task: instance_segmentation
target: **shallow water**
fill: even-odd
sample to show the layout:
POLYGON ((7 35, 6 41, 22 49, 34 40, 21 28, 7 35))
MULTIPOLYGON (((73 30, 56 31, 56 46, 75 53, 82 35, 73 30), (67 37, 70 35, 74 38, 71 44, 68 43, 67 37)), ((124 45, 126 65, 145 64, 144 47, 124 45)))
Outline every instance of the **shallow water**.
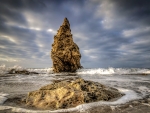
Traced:
POLYGON ((35 113, 39 112, 43 113, 44 112, 52 112, 50 111, 40 111, 34 110, 24 109, 20 107, 4 106, 3 103, 7 98, 14 97, 20 95, 25 95, 29 92, 32 91, 37 90, 42 86, 49 84, 55 79, 62 79, 70 77, 78 76, 86 80, 90 80, 93 81, 98 82, 105 85, 116 88, 121 92, 125 94, 123 97, 113 102, 106 102, 102 101, 80 105, 74 108, 65 109, 53 111, 53 112, 72 111, 78 110, 79 111, 83 111, 90 108, 95 106, 106 105, 113 105, 122 104, 127 102, 133 100, 139 99, 145 97, 146 95, 150 95, 150 69, 131 68, 125 69, 127 68, 110 68, 106 69, 102 68, 94 69, 81 69, 79 70, 75 73, 67 73, 53 74, 52 69, 53 68, 37 69, 27 69, 25 70, 41 73, 36 75, 35 74, 29 75, 23 75, 17 74, 9 75, 7 74, 9 70, 14 69, 19 70, 23 70, 24 68, 17 66, 7 68, 5 65, 1 65, 3 66, 0 66, 0 110, 7 109, 11 108, 14 112, 35 112, 35 113))
MULTIPOLYGON (((93 106, 95 106, 107 104, 113 105, 120 104, 133 100, 138 99, 150 94, 150 75, 130 75, 108 74, 110 75, 102 74, 75 74, 86 80, 89 80, 101 83, 105 85, 117 88, 120 92, 127 94, 120 99, 113 102, 103 102, 103 101, 92 103, 80 105, 74 108, 72 108, 65 110, 57 110, 57 112, 62 111, 67 111, 78 110, 82 111, 83 109, 87 109, 93 106)), ((6 109, 7 107, 2 104, 7 98, 8 97, 9 97, 21 94, 26 94, 30 91, 36 90, 40 88, 42 86, 51 83, 52 81, 53 80, 57 78, 57 79, 66 78, 70 76, 63 76, 64 74, 61 74, 60 73, 58 77, 56 74, 41 74, 37 75, 26 75, 0 76, 0 102, 0 109, 6 109)), ((26 112, 35 112, 32 110, 28 110, 20 108, 14 108, 13 107, 14 111, 19 112, 23 111, 26 112)), ((70 78, 72 74, 73 75, 72 78, 75 75, 71 73, 70 78)), ((65 74, 65 75, 70 75, 66 73, 65 74)), ((42 112, 40 111, 34 111, 37 112, 42 112)))

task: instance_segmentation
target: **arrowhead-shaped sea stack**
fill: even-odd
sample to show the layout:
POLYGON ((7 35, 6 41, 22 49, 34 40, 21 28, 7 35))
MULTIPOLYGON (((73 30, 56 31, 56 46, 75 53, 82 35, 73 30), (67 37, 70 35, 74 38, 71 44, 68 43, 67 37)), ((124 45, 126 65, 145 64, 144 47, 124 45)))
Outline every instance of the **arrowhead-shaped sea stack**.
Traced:
POLYGON ((67 18, 65 18, 63 23, 60 27, 57 33, 54 37, 54 43, 52 44, 51 57, 51 58, 53 62, 53 66, 54 70, 53 71, 57 73, 60 72, 73 72, 80 68, 81 68, 80 61, 81 55, 79 51, 79 48, 76 43, 73 42, 73 40, 72 36, 69 22, 67 18))

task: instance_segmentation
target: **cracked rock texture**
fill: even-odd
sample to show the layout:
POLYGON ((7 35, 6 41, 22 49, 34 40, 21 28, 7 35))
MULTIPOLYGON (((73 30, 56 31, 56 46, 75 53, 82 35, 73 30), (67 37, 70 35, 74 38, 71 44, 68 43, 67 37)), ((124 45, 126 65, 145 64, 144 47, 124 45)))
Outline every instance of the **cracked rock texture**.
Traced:
POLYGON ((62 72, 74 72, 78 69, 82 67, 80 63, 81 53, 80 55, 79 48, 76 43, 74 43, 72 36, 69 22, 67 18, 65 18, 63 23, 60 27, 57 33, 54 37, 54 43, 52 44, 51 57, 51 58, 53 62, 53 66, 54 70, 53 71, 57 73, 62 72))
POLYGON ((98 101, 102 100, 107 101, 111 100, 112 99, 117 98, 122 96, 122 94, 118 92, 119 91, 115 89, 110 87, 107 87, 99 83, 90 81, 87 81, 83 79, 79 78, 71 81, 70 80, 58 81, 43 87, 36 91, 29 92, 29 93, 26 99, 26 105, 29 106, 35 107, 41 109, 50 109, 55 110, 53 109, 67 108, 74 107, 81 104, 86 103, 98 101))

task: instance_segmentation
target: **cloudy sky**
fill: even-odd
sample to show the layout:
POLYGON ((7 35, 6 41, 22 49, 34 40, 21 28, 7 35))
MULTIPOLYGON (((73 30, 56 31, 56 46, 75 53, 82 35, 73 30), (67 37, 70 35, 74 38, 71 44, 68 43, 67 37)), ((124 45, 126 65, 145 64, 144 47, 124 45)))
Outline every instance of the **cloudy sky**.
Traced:
POLYGON ((67 17, 70 23, 74 41, 79 47, 82 56, 81 61, 82 66, 86 68, 94 68, 121 67, 128 68, 132 67, 149 68, 150 66, 150 0, 0 0, 0 65, 4 64, 7 66, 19 65, 23 67, 36 68, 43 68, 52 66, 52 62, 50 57, 51 45, 53 42, 53 38, 62 23, 64 18, 67 17))

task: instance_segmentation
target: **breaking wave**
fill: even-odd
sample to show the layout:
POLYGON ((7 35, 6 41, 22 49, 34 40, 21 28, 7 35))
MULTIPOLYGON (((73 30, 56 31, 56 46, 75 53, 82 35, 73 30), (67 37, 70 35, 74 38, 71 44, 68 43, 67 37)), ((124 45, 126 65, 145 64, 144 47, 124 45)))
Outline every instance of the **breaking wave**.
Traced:
POLYGON ((26 70, 30 72, 36 72, 42 74, 52 74, 53 72, 53 68, 41 68, 43 69, 37 68, 24 68, 20 66, 16 65, 12 67, 7 67, 4 65, 0 65, 0 74, 3 74, 1 75, 6 74, 12 69, 14 69, 18 71, 26 70))
MULTIPOLYGON (((112 74, 110 75, 115 74, 121 74, 119 75, 124 74, 150 74, 150 69, 138 68, 115 68, 109 67, 111 68, 101 68, 89 69, 85 69, 85 68, 77 70, 76 74, 97 74, 104 75, 109 74, 107 75, 112 74)), ((16 65, 12 67, 7 67, 4 65, 0 65, 0 74, 4 74, 8 73, 11 69, 20 70, 20 71, 25 69, 26 70, 30 71, 31 72, 36 72, 42 74, 52 74, 53 72, 53 68, 23 68, 20 66, 16 66, 16 65)))
POLYGON ((77 70, 77 73, 80 74, 150 74, 150 69, 135 68, 114 68, 110 67, 112 68, 104 68, 90 69, 81 69, 77 70))

